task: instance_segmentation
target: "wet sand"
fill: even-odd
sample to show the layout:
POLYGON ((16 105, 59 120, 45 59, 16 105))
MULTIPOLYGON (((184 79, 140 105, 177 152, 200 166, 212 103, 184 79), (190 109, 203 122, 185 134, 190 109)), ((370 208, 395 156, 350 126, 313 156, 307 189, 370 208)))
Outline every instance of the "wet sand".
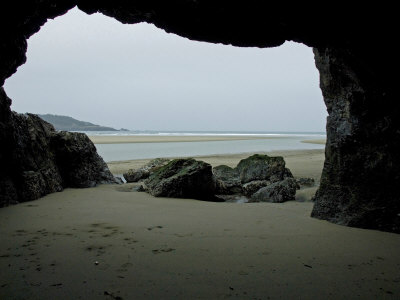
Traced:
MULTIPOLYGON (((86 189, 67 189, 63 192, 49 195, 38 200, 0 209, 0 299, 234 299, 400 299, 400 235, 376 231, 345 227, 310 218, 313 203, 309 201, 278 204, 262 203, 243 204, 229 203, 213 203, 187 199, 155 198, 145 193, 130 192, 132 185, 107 185, 86 189)), ((281 152, 295 176, 310 176, 322 171, 323 150, 309 150, 301 152, 291 151, 281 152)), ((235 164, 241 158, 237 155, 204 157, 211 163, 235 164)), ((110 164, 111 169, 122 171, 122 164, 110 164)))
POLYGON ((305 143, 316 144, 321 144, 325 145, 326 143, 326 139, 314 139, 312 140, 304 140, 301 142, 305 143))

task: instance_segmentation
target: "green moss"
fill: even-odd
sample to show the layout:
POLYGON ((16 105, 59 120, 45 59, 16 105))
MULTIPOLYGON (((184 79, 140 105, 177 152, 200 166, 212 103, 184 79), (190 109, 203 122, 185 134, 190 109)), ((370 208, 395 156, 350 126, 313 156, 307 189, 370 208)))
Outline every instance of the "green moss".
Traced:
POLYGON ((176 159, 172 160, 168 163, 165 165, 161 167, 152 174, 149 179, 152 180, 157 180, 174 176, 181 176, 186 174, 195 169, 200 165, 203 165, 207 164, 202 161, 197 161, 191 158, 187 159, 176 159))
POLYGON ((234 169, 226 165, 219 165, 213 168, 213 169, 218 171, 225 172, 229 172, 234 170, 234 169))
POLYGON ((257 154, 255 154, 245 159, 242 159, 238 164, 236 168, 240 170, 241 170, 247 167, 256 163, 262 163, 269 164, 275 162, 275 163, 279 163, 285 165, 285 161, 284 161, 283 157, 279 156, 271 157, 267 155, 257 154))

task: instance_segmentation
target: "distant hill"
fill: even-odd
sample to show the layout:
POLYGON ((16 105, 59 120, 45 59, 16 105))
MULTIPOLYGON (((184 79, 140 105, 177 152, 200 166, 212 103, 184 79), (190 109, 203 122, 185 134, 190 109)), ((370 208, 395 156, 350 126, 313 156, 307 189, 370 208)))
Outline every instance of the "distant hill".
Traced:
POLYGON ((47 114, 41 115, 37 115, 44 120, 50 123, 54 126, 56 130, 73 131, 120 131, 116 129, 109 127, 97 125, 89 122, 80 121, 68 116, 66 116, 47 114))

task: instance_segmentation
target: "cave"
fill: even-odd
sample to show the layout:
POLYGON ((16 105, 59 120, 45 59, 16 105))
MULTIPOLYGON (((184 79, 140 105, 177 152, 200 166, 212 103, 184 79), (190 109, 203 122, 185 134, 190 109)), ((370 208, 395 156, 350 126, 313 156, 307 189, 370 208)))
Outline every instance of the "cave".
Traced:
MULTIPOLYGON (((127 24, 148 22, 166 31, 194 40, 245 47, 276 47, 287 41, 299 42, 313 48, 316 66, 320 74, 320 86, 328 112, 326 156, 320 187, 316 194, 312 217, 343 225, 400 233, 400 202, 397 189, 400 182, 400 126, 399 122, 400 104, 394 98, 395 77, 390 76, 393 66, 392 49, 388 42, 394 34, 395 18, 391 18, 389 8, 367 7, 358 10, 337 6, 327 9, 323 7, 289 6, 265 6, 251 2, 241 3, 197 1, 128 1, 44 0, 22 5, 11 3, 3 6, 1 12, 2 39, 0 46, 0 85, 26 61, 27 39, 39 30, 47 20, 61 15, 76 6, 87 14, 99 12, 127 24)), ((35 135, 37 144, 47 145, 42 135, 29 132, 28 127, 35 119, 27 120, 10 111, 11 101, 1 87, 0 94, 0 139, 1 143, 0 162, 3 167, 0 172, 0 203, 6 205, 26 199, 18 192, 20 185, 26 185, 23 180, 37 180, 39 171, 28 169, 26 162, 35 153, 30 150, 36 145, 26 145, 27 135, 35 135)), ((50 178, 39 174, 45 189, 25 198, 31 200, 54 190, 46 180, 50 178)), ((100 174, 102 166, 96 166, 92 176, 106 178, 108 174, 100 174)), ((68 142, 62 137, 56 137, 56 147, 60 148, 68 142)), ((74 169, 86 169, 78 162, 73 162, 74 169)), ((86 185, 95 184, 97 179, 92 179, 86 185)), ((65 160, 71 159, 66 153, 65 160)))

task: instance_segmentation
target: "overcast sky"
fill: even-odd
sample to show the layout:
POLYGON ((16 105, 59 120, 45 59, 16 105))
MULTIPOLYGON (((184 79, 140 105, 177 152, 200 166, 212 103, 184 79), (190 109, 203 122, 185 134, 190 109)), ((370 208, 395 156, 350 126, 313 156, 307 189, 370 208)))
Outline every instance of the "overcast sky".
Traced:
POLYGON ((312 49, 300 44, 286 42, 282 47, 265 49, 253 48, 243 48, 192 41, 163 31, 150 24, 123 25, 112 19, 99 14, 89 16, 77 9, 73 9, 63 16, 48 21, 39 32, 28 40, 27 63, 19 68, 16 74, 5 82, 5 90, 13 101, 12 109, 18 112, 46 113, 65 115, 102 125, 135 130, 216 130, 269 131, 325 131, 326 114, 319 86, 319 77, 314 62, 312 49))

